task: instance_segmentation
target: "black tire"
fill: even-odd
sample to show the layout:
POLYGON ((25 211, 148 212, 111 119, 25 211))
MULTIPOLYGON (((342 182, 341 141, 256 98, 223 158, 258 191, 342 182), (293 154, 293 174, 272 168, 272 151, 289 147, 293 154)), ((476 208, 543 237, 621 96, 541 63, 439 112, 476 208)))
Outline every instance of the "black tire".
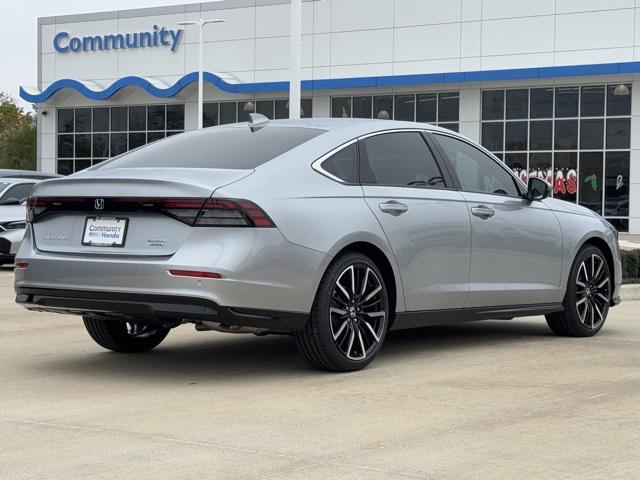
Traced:
POLYGON ((97 344, 106 349, 122 353, 137 353, 149 351, 161 343, 167 335, 170 329, 154 325, 136 323, 127 325, 125 321, 109 320, 103 320, 91 317, 84 316, 83 319, 85 327, 91 337, 97 344), (129 333, 129 329, 133 327, 132 333, 129 333))
POLYGON ((329 266, 319 285, 309 319, 304 329, 293 333, 292 337, 299 352, 311 365, 322 370, 342 372, 359 370, 368 365, 379 351, 384 341, 389 323, 389 295, 381 272, 372 260, 363 254, 352 252, 346 252, 335 259, 329 266), (346 288, 338 286, 338 279, 342 282, 345 275, 347 280, 346 288))
POLYGON ((588 245, 580 250, 575 259, 570 272, 564 302, 564 311, 547 315, 546 320, 552 331, 558 335, 577 337, 588 337, 596 335, 602 328, 607 317, 613 288, 611 273, 604 254, 596 246, 588 245))

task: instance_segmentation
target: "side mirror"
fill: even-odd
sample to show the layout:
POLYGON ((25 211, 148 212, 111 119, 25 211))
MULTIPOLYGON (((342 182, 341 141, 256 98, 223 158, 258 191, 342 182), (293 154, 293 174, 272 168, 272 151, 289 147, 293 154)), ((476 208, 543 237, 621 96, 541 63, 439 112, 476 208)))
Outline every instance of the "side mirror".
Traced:
POLYGON ((545 181, 541 179, 535 177, 531 177, 528 181, 528 189, 526 194, 526 198, 530 201, 535 201, 533 200, 541 201, 550 196, 551 188, 549 184, 545 181))

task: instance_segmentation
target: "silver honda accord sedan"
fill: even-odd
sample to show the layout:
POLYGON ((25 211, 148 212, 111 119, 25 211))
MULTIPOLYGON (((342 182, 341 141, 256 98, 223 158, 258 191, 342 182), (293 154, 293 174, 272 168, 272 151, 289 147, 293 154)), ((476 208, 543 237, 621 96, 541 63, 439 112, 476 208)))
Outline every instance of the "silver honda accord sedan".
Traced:
POLYGON ((191 322, 198 331, 291 335, 302 356, 317 368, 336 371, 360 370, 378 354, 389 330, 482 319, 502 319, 541 314, 556 334, 583 337, 595 335, 603 326, 610 307, 620 302, 621 265, 616 230, 600 216, 580 206, 551 198, 548 183, 533 177, 526 185, 488 151, 456 133, 430 125, 379 120, 321 119, 270 121, 255 114, 251 122, 187 132, 132 151, 77 174, 37 185, 28 203, 28 229, 16 259, 15 287, 18 303, 31 310, 81 315, 91 337, 102 347, 119 352, 142 352, 156 347, 174 327, 191 322))

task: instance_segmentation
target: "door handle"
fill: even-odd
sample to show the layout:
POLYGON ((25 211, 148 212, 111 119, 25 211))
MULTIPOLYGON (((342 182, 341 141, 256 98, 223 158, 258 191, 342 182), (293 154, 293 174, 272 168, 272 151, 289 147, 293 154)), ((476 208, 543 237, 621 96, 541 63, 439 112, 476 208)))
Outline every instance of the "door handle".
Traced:
POLYGON ((492 208, 488 207, 484 205, 478 205, 480 206, 472 207, 471 210, 472 215, 479 217, 483 219, 487 219, 493 217, 495 214, 495 210, 492 208))
POLYGON ((390 215, 398 216, 408 211, 408 205, 392 200, 385 202, 379 204, 379 207, 382 212, 392 214, 390 215))

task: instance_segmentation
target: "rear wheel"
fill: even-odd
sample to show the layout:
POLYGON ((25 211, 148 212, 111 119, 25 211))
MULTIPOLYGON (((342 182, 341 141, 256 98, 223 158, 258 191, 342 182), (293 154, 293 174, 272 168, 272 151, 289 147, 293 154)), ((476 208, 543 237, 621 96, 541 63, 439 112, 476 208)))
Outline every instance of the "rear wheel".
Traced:
POLYGON ((608 314, 612 289, 612 281, 609 267, 601 250, 594 246, 586 246, 577 255, 570 272, 564 304, 564 311, 545 316, 549 327, 558 335, 581 337, 593 336, 599 332, 603 326, 608 314))
POLYGON ((104 348, 117 352, 126 353, 136 353, 149 351, 161 343, 167 335, 170 329, 163 327, 149 324, 111 320, 104 320, 86 316, 83 318, 84 324, 91 337, 96 343, 104 348))
POLYGON ((373 261, 364 255, 357 253, 347 253, 335 259, 326 272, 319 286, 309 320, 304 329, 293 334, 294 341, 301 355, 316 368, 333 371, 350 371, 362 369, 371 362, 380 349, 386 334, 389 316, 388 293, 381 273, 373 261))

